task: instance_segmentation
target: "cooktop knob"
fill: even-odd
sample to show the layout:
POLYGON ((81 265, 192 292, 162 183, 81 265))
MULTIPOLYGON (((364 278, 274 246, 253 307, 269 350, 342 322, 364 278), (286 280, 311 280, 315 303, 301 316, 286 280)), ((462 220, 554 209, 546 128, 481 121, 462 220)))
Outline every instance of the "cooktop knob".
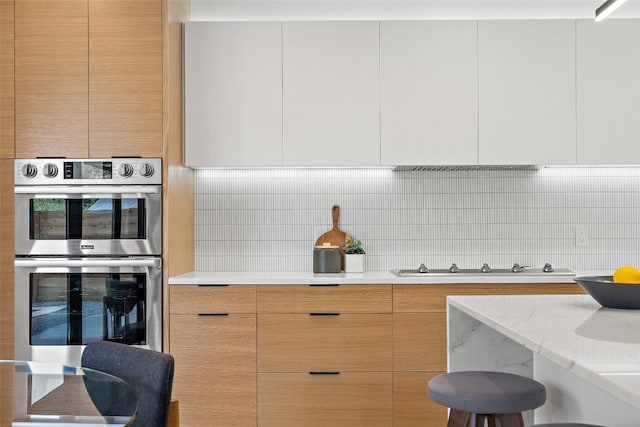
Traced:
POLYGON ((151 177, 154 173, 155 171, 153 165, 149 163, 142 163, 140 166, 139 172, 141 176, 146 177, 151 177))
POLYGON ((491 273, 492 271, 491 267, 486 263, 484 263, 480 270, 483 273, 491 273))
POLYGON ((37 166, 33 164, 29 163, 22 165, 22 173, 25 177, 30 178, 34 178, 37 174, 37 166))
POLYGON ((449 272, 452 273, 459 273, 460 270, 456 263, 453 263, 449 269, 449 272))
POLYGON ((429 271, 427 267, 426 267, 424 263, 421 263, 421 264, 417 270, 420 273, 428 273, 429 271))
POLYGON ((58 168, 55 164, 51 163, 48 163, 44 165, 43 170, 43 174, 45 177, 52 178, 56 177, 58 173, 58 168))
POLYGON ((118 171, 119 175, 120 175, 127 178, 131 177, 133 175, 134 169, 132 165, 128 163, 122 163, 119 168, 118 171))

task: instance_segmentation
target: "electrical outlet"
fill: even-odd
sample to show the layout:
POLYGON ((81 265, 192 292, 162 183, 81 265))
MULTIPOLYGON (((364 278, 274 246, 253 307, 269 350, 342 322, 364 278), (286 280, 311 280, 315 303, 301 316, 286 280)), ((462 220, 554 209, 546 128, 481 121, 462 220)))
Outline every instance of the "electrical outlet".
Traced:
POLYGON ((575 231, 575 242, 576 246, 581 247, 583 247, 588 246, 589 240, 588 231, 588 227, 586 226, 576 226, 575 231))

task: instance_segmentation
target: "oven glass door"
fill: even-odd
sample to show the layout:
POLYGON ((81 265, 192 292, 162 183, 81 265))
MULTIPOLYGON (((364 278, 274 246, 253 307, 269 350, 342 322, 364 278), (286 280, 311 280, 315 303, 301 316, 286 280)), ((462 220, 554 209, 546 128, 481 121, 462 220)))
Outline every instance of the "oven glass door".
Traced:
POLYGON ((73 255, 84 256, 107 255, 161 255, 161 186, 116 186, 16 187, 16 254, 22 256, 57 255, 64 256, 73 255))
POLYGON ((162 278, 160 257, 140 257, 136 258, 18 258, 14 261, 16 294, 16 356, 25 360, 53 360, 63 363, 78 363, 83 346, 92 341, 107 340, 161 351, 162 311, 161 296, 162 278))
POLYGON ((92 341, 107 340, 136 345, 146 345, 145 298, 147 282, 146 273, 30 273, 30 329, 29 333, 30 345, 82 345, 92 341))
POLYGON ((145 217, 145 199, 126 198, 122 199, 108 198, 90 198, 84 199, 76 198, 60 199, 54 198, 34 197, 29 200, 29 240, 105 239, 142 239, 146 238, 145 217))

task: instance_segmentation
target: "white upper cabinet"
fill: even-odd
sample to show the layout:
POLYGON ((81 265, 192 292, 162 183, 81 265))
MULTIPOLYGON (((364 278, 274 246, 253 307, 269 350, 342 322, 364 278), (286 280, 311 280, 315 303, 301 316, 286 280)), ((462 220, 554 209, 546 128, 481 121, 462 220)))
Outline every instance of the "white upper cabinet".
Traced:
POLYGON ((344 21, 326 22, 283 22, 283 157, 285 166, 367 166, 380 164, 379 59, 379 23, 375 21, 351 22, 344 21))
POLYGON ((478 122, 477 21, 388 21, 380 23, 380 79, 381 101, 381 164, 386 165, 405 165, 478 164, 478 122))
POLYGON ((534 21, 478 21, 479 88, 479 164, 576 164, 576 154, 575 21, 553 20, 534 21))
POLYGON ((184 88, 185 164, 192 167, 209 166, 282 166, 282 77, 281 22, 187 22, 184 27, 184 88))
POLYGON ((579 164, 640 164, 640 19, 612 19, 597 23, 590 21, 577 21, 577 78, 578 132, 577 160, 579 164))

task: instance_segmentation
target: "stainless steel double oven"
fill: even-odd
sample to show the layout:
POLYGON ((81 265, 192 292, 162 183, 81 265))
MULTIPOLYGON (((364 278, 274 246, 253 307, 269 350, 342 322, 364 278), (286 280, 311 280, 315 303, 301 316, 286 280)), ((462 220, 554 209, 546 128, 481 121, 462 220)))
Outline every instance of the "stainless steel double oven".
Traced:
POLYGON ((15 164, 15 308, 16 359, 78 364, 85 344, 97 340, 109 340, 162 351, 162 171, 161 158, 70 159, 45 158, 39 159, 16 159, 15 164))

